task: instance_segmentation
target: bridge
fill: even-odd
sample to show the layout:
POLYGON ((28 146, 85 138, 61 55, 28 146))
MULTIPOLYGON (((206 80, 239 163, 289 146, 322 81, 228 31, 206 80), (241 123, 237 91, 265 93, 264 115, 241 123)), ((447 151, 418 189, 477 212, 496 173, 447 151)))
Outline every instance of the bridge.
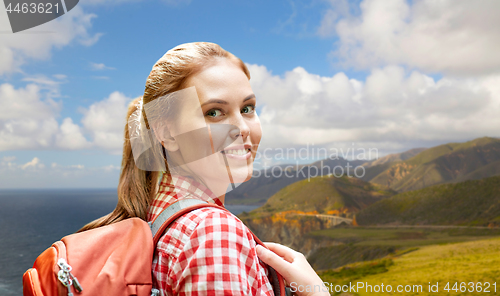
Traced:
POLYGON ((329 227, 337 225, 342 223, 343 222, 347 224, 352 224, 353 220, 353 219, 346 218, 337 216, 336 215, 316 214, 298 214, 296 215, 310 216, 314 216, 322 220, 327 222, 329 227))

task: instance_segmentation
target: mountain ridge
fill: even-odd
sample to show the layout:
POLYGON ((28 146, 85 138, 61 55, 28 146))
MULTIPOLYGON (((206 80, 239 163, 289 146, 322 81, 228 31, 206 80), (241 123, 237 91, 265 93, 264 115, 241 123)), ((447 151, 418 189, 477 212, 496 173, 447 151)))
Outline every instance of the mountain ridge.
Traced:
POLYGON ((361 179, 377 184, 390 187, 390 188, 399 192, 420 189, 432 185, 451 182, 464 181, 470 178, 472 179, 489 177, 500 173, 500 139, 489 137, 484 137, 461 143, 449 143, 426 149, 412 157, 404 161, 400 161, 367 167, 365 176, 361 179))
POLYGON ((403 192, 375 203, 360 211, 355 218, 359 225, 382 225, 386 224, 423 225, 454 225, 477 226, 500 226, 500 175, 487 178, 454 183, 439 184, 418 190, 403 192))

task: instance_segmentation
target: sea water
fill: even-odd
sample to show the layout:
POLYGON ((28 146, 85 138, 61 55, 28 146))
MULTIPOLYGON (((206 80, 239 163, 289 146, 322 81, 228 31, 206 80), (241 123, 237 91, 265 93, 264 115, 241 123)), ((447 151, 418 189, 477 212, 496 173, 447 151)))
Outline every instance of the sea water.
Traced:
MULTIPOLYGON (((75 232, 87 223, 108 213, 114 209, 117 199, 116 189, 48 189, 26 190, 0 190, 0 296, 14 296, 22 295, 22 274, 32 266, 37 256, 53 243, 64 236, 75 232)), ((254 209, 258 206, 238 205, 227 205, 226 208, 235 214, 254 209)))

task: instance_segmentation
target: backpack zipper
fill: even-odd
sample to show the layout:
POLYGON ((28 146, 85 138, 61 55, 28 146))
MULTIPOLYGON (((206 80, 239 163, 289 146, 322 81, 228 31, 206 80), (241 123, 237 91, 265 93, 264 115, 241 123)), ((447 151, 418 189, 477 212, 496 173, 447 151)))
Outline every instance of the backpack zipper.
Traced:
POLYGON ((58 279, 63 285, 67 287, 68 291, 68 296, 73 296, 73 293, 71 291, 71 286, 73 286, 78 293, 82 292, 82 288, 76 277, 71 273, 72 267, 68 264, 64 258, 60 258, 57 263, 60 268, 59 272, 58 273, 58 279))

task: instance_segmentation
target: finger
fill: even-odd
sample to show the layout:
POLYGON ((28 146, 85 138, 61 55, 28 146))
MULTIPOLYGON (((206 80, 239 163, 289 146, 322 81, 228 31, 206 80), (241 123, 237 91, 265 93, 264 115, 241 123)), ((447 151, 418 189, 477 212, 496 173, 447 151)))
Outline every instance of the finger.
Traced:
POLYGON ((269 249, 278 255, 284 258, 285 260, 289 262, 293 262, 295 259, 301 255, 301 253, 297 252, 290 248, 280 244, 265 242, 267 243, 264 243, 269 249))
POLYGON ((279 273, 286 278, 289 276, 290 267, 290 263, 286 261, 282 258, 273 252, 257 244, 256 249, 258 257, 263 261, 263 262, 272 267, 279 273))

